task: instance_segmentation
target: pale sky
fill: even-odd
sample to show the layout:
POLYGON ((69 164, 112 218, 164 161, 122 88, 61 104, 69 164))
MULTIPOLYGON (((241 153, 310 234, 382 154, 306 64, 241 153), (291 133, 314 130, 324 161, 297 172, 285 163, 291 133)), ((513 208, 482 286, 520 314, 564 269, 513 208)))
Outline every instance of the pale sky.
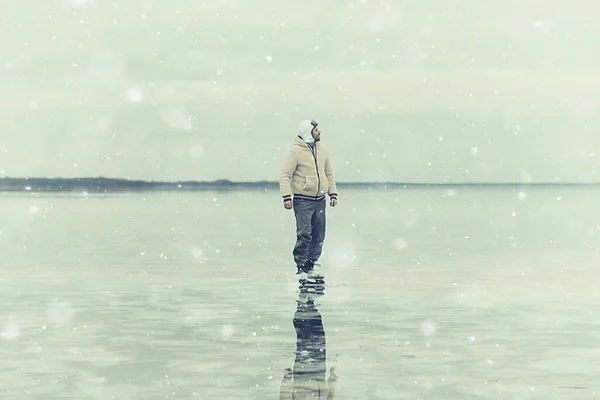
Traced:
POLYGON ((299 121, 314 118, 321 122, 323 144, 328 146, 338 181, 471 182, 599 182, 600 140, 600 2, 596 0, 402 0, 384 1, 150 0, 2 0, 0 18, 0 176, 60 177, 97 176, 152 180, 277 180, 285 150, 292 144, 299 121))

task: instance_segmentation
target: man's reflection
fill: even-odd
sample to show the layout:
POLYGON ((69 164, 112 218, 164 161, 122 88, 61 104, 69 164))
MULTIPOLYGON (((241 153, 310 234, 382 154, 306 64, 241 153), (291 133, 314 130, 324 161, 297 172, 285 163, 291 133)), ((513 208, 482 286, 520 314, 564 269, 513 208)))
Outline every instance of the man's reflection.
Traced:
POLYGON ((315 298, 324 294, 324 281, 317 281, 301 280, 300 290, 297 301, 297 307, 294 317, 293 322, 297 335, 297 345, 295 362, 293 369, 287 368, 283 378, 280 393, 280 400, 289 399, 303 400, 308 399, 333 399, 335 392, 335 384, 337 377, 334 372, 334 368, 331 368, 329 378, 326 383, 326 341, 321 315, 314 304, 315 298))

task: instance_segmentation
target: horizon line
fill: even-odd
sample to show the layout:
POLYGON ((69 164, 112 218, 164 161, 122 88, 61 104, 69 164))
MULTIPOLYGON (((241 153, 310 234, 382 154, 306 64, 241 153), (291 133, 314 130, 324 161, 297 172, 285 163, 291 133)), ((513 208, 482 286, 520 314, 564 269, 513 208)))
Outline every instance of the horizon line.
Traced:
MULTIPOLYGON (((92 177, 12 177, 7 176, 0 177, 0 181, 44 181, 49 183, 56 181, 78 183, 84 183, 81 181, 99 181, 141 184, 166 185, 212 185, 229 186, 252 185, 261 185, 278 186, 280 181, 272 180, 259 180, 251 181, 243 180, 239 181, 227 179, 219 179, 210 181, 190 180, 153 180, 107 177, 102 176, 92 177)), ((371 185, 384 186, 600 186, 600 182, 574 182, 570 181, 528 182, 521 182, 499 181, 495 182, 475 181, 444 182, 424 181, 338 181, 335 185, 342 186, 367 186, 371 185)))

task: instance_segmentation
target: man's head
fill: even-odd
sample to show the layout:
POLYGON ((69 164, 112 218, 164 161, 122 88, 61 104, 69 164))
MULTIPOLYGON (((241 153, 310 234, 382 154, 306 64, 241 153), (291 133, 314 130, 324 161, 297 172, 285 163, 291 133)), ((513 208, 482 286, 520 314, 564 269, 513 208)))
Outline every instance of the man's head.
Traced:
POLYGON ((299 125, 298 131, 298 136, 305 142, 310 144, 316 142, 320 141, 320 131, 318 128, 318 123, 314 120, 308 121, 310 120, 304 120, 299 125))

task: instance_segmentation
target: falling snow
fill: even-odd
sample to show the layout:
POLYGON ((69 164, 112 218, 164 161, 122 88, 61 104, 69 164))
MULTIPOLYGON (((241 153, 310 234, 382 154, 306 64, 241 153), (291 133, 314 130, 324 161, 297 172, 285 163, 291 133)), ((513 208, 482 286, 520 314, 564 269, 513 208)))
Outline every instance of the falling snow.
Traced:
POLYGON ((11 340, 16 339, 21 335, 20 327, 14 324, 9 324, 5 326, 0 335, 3 339, 7 340, 11 340))
POLYGON ((406 249, 407 245, 406 241, 402 238, 398 238, 394 240, 393 245, 398 251, 403 251, 406 249))
POLYGON ((144 98, 144 96, 142 92, 139 88, 132 88, 127 91, 126 96, 129 101, 133 103, 137 103, 141 102, 144 98))
POLYGON ((54 301, 49 303, 47 307, 46 314, 47 320, 50 325, 61 326, 66 326, 70 325, 73 321, 75 316, 75 309, 71 303, 67 301, 54 301))
POLYGON ((429 321, 425 321, 422 325, 423 334, 426 336, 433 336, 435 335, 437 330, 435 325, 433 322, 429 321))

